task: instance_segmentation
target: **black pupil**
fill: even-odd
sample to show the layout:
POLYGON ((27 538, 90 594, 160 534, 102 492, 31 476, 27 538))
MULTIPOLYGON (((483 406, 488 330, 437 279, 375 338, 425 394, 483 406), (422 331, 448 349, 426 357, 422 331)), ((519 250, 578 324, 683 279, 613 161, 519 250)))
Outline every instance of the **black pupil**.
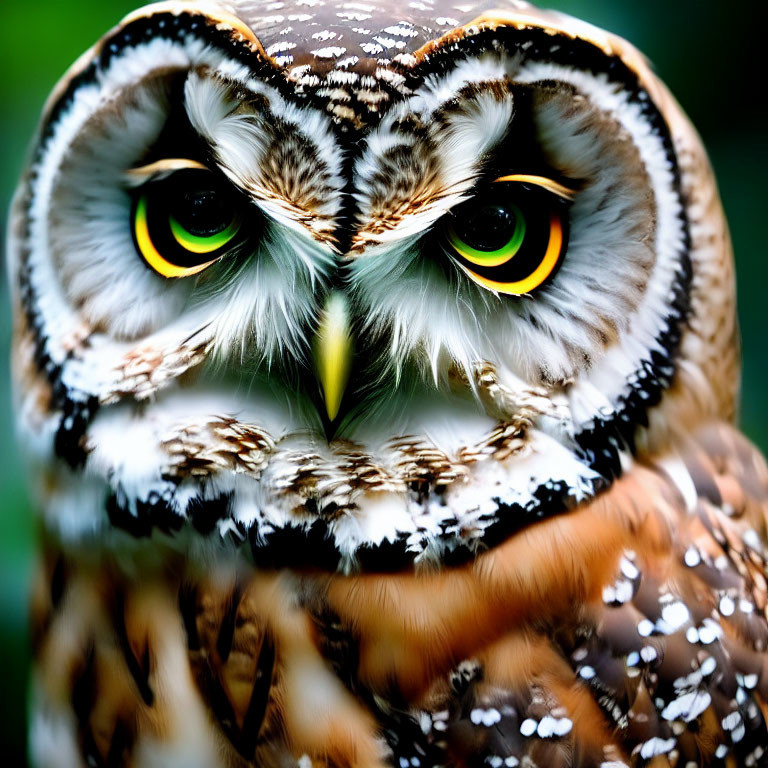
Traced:
POLYGON ((214 235, 225 229, 232 222, 232 202, 226 194, 208 185, 202 184, 196 184, 188 187, 180 192, 176 204, 172 206, 172 216, 192 235, 203 237, 214 235))
POLYGON ((495 251, 505 246, 513 236, 516 226, 516 217, 514 213, 502 205, 494 203, 480 203, 457 213, 457 221, 454 226, 454 230, 464 243, 477 250, 484 251, 495 251))

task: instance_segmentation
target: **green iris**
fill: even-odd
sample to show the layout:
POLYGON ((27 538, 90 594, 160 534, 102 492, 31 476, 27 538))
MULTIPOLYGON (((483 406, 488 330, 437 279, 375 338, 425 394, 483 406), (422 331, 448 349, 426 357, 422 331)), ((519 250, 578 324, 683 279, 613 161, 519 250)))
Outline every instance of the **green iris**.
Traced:
POLYGON ((467 277, 482 287, 497 293, 518 296, 530 293, 552 277, 561 261, 567 241, 567 218, 564 204, 571 199, 565 195, 567 189, 544 177, 520 175, 504 177, 476 196, 456 207, 446 219, 445 236, 448 255, 467 277))
POLYGON ((178 243, 187 250, 193 253, 204 254, 213 252, 225 246, 238 232, 239 224, 237 220, 233 220, 222 230, 209 235, 195 235, 188 230, 173 217, 169 215, 169 223, 171 232, 178 243))
POLYGON ((449 228, 449 240, 454 249, 469 263, 482 267, 494 267, 504 265, 518 252, 524 241, 526 233, 526 223, 524 214, 517 205, 508 203, 501 205, 494 202, 489 202, 477 209, 472 216, 459 221, 449 228))
POLYGON ((134 204, 133 217, 133 233, 137 250, 151 269, 167 278, 187 277, 199 273, 231 250, 245 224, 241 212, 243 203, 228 185, 212 173, 196 166, 175 170, 170 176, 148 182, 142 186, 134 204))

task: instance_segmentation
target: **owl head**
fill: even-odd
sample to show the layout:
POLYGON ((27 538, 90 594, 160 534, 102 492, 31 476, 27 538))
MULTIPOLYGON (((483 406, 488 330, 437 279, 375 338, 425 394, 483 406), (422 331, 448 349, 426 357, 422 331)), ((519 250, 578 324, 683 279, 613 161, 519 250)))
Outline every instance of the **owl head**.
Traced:
POLYGON ((730 246, 711 172, 695 131, 639 54, 623 40, 576 20, 517 2, 375 3, 162 2, 135 11, 72 66, 49 99, 11 214, 10 269, 18 309, 14 353, 19 426, 47 527, 66 542, 109 541, 126 548, 151 540, 213 556, 238 551, 262 565, 384 570, 459 561, 493 546, 522 527, 597 495, 649 448, 673 456, 679 436, 707 415, 733 416, 738 378, 730 246))

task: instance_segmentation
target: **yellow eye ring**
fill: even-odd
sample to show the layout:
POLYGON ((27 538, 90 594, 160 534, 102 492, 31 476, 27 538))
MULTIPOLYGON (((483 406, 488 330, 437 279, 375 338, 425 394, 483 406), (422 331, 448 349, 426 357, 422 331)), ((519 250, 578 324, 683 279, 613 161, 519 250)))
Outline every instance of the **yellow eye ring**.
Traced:
POLYGON ((576 195, 574 190, 549 178, 535 175, 525 174, 512 174, 495 179, 494 183, 507 182, 527 183, 546 190, 559 197, 568 201, 572 201, 576 195))
POLYGON ((563 228, 559 216, 553 213, 550 216, 550 239, 544 257, 538 267, 526 278, 512 282, 498 282, 477 274, 461 263, 460 266, 467 275, 476 282, 481 285, 501 293, 516 295, 521 295, 529 293, 542 284, 553 272, 559 261, 563 244, 563 228))
POLYGON ((567 218, 564 208, 573 198, 574 192, 558 182, 542 177, 525 174, 502 176, 475 197, 459 206, 446 221, 445 234, 448 254, 465 275, 482 287, 495 292, 511 295, 528 294, 549 279, 555 272, 563 255, 567 239, 567 218))
POLYGON ((173 264, 164 258, 156 248, 150 236, 147 215, 147 195, 141 195, 138 201, 134 218, 134 235, 140 253, 150 267, 159 274, 167 278, 176 278, 194 275, 204 270, 218 259, 214 259, 191 267, 185 267, 173 264))
POLYGON ((189 277, 200 273, 231 251, 233 243, 241 227, 239 200, 227 183, 196 162, 171 159, 164 162, 153 163, 142 170, 149 174, 149 179, 136 190, 132 218, 132 232, 136 248, 146 265, 160 275, 167 278, 189 277))

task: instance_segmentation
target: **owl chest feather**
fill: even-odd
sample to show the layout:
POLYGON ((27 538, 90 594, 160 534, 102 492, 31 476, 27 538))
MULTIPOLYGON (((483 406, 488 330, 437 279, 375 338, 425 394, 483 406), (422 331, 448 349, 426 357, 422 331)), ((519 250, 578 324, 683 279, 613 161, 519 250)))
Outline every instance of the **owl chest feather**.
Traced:
POLYGON ((51 550, 39 583, 34 609, 39 701, 33 732, 42 765, 63 711, 70 705, 77 719, 70 746, 95 760, 130 764, 149 754, 187 755, 190 765, 281 764, 292 755, 320 764, 381 765, 405 761, 426 766, 497 760, 541 765, 640 764, 652 757, 668 765, 726 757, 760 762, 766 737, 763 709, 763 660, 768 628, 765 618, 764 535, 768 471, 753 449, 729 427, 703 428, 679 458, 634 468, 601 497, 566 516, 532 527, 464 567, 411 574, 332 576, 305 571, 183 567, 130 574, 113 561, 85 564, 51 550))

